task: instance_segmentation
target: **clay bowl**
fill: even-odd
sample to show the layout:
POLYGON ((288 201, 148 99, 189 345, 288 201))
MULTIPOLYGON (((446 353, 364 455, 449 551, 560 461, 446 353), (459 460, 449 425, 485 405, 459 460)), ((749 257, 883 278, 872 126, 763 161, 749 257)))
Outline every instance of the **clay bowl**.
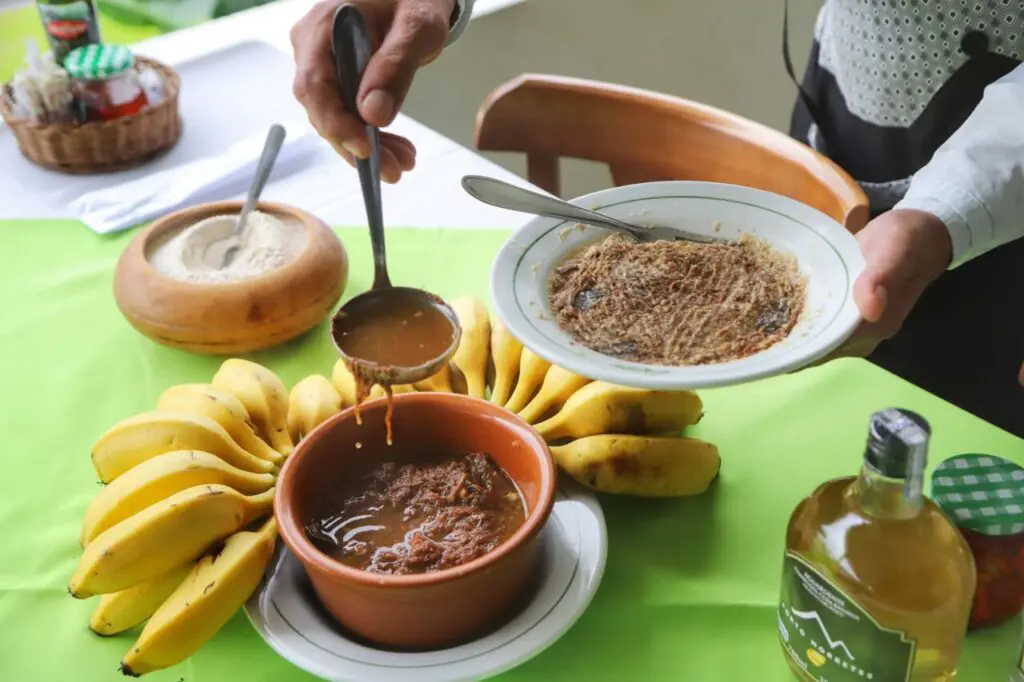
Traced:
POLYGON ((463 565, 427 574, 394 576, 371 574, 343 564, 320 552, 307 538, 303 529, 318 511, 315 506, 359 457, 379 461, 394 457, 385 442, 385 400, 366 401, 361 408, 363 424, 357 425, 353 407, 332 417, 304 438, 287 460, 279 476, 274 508, 283 541, 304 567, 323 606, 345 628, 368 641, 387 648, 406 650, 437 649, 470 640, 501 624, 530 587, 537 567, 541 530, 552 510, 556 485, 556 469, 545 441, 522 418, 491 403, 464 395, 423 392, 394 396, 394 446, 405 456, 486 452, 518 485, 527 503, 527 517, 516 533, 496 549, 463 565))
POLYGON ((136 330, 159 343, 200 354, 221 355, 243 354, 281 344, 306 332, 326 318, 340 298, 347 282, 348 270, 347 255, 339 237, 319 219, 292 206, 260 202, 257 209, 283 218, 301 221, 307 229, 307 247, 293 262, 255 278, 223 283, 193 283, 169 277, 156 270, 147 259, 151 247, 168 234, 217 214, 239 214, 242 202, 213 202, 177 211, 155 221, 132 240, 119 259, 115 273, 114 293, 118 308, 136 330))

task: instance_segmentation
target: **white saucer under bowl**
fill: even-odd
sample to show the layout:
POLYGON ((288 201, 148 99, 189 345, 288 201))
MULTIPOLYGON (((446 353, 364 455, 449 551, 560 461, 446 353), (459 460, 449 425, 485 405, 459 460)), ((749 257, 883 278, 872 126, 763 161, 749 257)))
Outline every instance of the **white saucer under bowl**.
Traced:
POLYGON ((528 604, 502 627, 474 641, 448 649, 419 653, 400 653, 377 649, 356 641, 341 630, 319 604, 302 566, 282 545, 268 578, 246 605, 246 614, 261 636, 278 653, 298 667, 325 680, 337 682, 466 682, 488 678, 521 664, 551 645, 575 623, 594 597, 602 577, 607 556, 607 531, 603 514, 595 495, 571 481, 561 480, 552 514, 542 533, 543 548, 538 580, 528 604))
POLYGON ((748 233, 795 257, 808 282, 804 311, 788 337, 769 349, 735 361, 695 366, 663 366, 621 360, 584 347, 558 326, 548 300, 548 281, 553 270, 582 248, 612 234, 608 230, 545 217, 537 217, 518 230, 501 249, 491 270, 491 292, 497 313, 512 334, 537 355, 578 375, 634 387, 667 390, 706 388, 741 383, 791 371, 809 365, 838 347, 860 323, 860 315, 852 297, 853 283, 865 264, 855 237, 835 220, 811 207, 782 196, 752 188, 717 183, 672 181, 623 186, 596 192, 570 202, 636 223, 677 227, 693 233, 729 239, 748 233))

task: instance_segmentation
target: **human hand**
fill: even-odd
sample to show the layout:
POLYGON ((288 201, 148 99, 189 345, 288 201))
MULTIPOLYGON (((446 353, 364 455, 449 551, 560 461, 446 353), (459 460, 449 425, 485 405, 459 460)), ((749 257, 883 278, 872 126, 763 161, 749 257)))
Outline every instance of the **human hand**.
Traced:
POLYGON ((892 210, 873 220, 856 235, 866 261, 866 267, 854 284, 853 295, 863 321, 848 341, 828 358, 869 355, 881 342, 895 335, 926 288, 947 268, 951 258, 952 246, 948 231, 943 223, 930 213, 916 210, 892 210))
MULTIPOLYGON (((363 124, 344 110, 336 81, 331 45, 332 20, 336 9, 345 2, 355 5, 365 18, 375 50, 364 72, 357 97, 358 112, 366 122, 379 127, 387 126, 393 121, 405 98, 417 69, 435 59, 443 51, 447 38, 455 0, 321 0, 292 28, 291 37, 297 67, 293 87, 294 95, 305 108, 311 123, 342 157, 353 165, 355 157, 366 158, 371 152, 363 124)), ((393 184, 415 165, 416 149, 410 141, 398 135, 382 132, 380 141, 381 179, 393 184)))

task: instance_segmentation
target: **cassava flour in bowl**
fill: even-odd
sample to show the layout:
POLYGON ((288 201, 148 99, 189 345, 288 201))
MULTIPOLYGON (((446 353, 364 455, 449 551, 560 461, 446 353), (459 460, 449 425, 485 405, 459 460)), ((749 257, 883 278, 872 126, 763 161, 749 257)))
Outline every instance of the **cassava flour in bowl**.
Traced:
POLYGON ((223 254, 232 243, 227 240, 232 236, 238 216, 234 214, 212 216, 164 237, 149 249, 148 260, 162 274, 181 280, 196 283, 214 283, 238 281, 263 275, 296 259, 306 246, 308 239, 305 225, 296 219, 284 219, 255 210, 248 217, 239 250, 230 264, 221 270, 220 265, 223 254))

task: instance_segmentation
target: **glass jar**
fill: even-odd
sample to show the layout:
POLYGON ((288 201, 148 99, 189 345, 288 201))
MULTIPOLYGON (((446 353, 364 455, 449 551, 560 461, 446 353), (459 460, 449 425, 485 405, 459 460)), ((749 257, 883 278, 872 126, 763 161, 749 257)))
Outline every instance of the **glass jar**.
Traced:
POLYGON ((932 476, 932 495, 936 502, 958 527, 971 549, 977 569, 977 584, 970 624, 971 629, 997 625, 1017 616, 1024 607, 1024 469, 1013 462, 991 455, 967 454, 950 458, 939 465, 932 476))
POLYGON ((74 49, 64 61, 64 68, 72 79, 81 121, 105 121, 136 114, 147 106, 147 99, 139 79, 139 74, 135 67, 134 57, 128 48, 117 45, 93 45, 74 49))

